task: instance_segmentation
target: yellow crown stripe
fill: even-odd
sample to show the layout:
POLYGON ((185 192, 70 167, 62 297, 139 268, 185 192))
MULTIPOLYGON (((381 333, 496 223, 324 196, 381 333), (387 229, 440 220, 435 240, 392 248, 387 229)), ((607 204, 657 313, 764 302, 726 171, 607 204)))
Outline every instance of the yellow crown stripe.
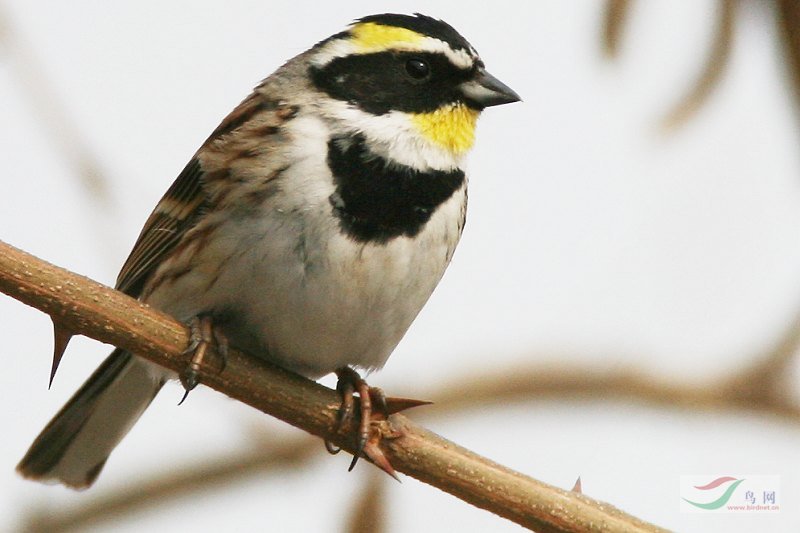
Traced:
POLYGON ((351 37, 351 42, 363 52, 373 52, 410 45, 414 45, 420 43, 426 36, 408 29, 383 25, 372 22, 355 24, 350 31, 351 37))
POLYGON ((456 155, 462 154, 470 149, 474 143, 475 135, 475 129, 479 112, 461 104, 452 104, 440 108, 432 112, 415 114, 412 115, 412 120, 415 126, 423 136, 456 155))

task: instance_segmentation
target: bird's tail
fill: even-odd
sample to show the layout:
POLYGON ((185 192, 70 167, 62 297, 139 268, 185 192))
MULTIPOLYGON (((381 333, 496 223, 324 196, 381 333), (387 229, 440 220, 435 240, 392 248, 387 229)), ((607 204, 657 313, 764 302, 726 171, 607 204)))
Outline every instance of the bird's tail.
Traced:
POLYGON ((138 419, 164 384, 165 378, 152 364, 121 349, 116 348, 41 432, 17 467, 18 472, 24 477, 48 483, 60 483, 75 488, 87 488, 92 484, 102 469, 109 455, 138 419))

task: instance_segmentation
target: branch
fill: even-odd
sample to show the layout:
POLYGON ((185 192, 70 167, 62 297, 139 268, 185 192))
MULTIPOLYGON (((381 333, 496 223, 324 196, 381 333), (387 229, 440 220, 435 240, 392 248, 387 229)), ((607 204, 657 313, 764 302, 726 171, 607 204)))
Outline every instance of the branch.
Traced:
POLYGON ((790 77, 790 83, 795 103, 795 112, 800 111, 800 5, 794 0, 779 0, 776 5, 781 38, 784 48, 783 52, 785 65, 790 77))
MULTIPOLYGON (((660 126, 664 132, 673 131, 688 121, 702 106, 708 99, 712 92, 719 84, 730 57, 734 31, 736 0, 718 0, 717 26, 712 39, 712 44, 699 76, 691 87, 662 119, 660 126)), ((614 59, 618 56, 622 33, 626 26, 631 6, 630 0, 607 0, 603 17, 601 41, 602 48, 607 58, 614 59)), ((781 0, 781 8, 784 13, 792 13, 797 0, 781 0)), ((788 40, 796 39, 797 31, 787 25, 788 40)), ((787 14, 784 18, 791 22, 787 14)))
MULTIPOLYGON (((399 415, 393 415, 387 420, 373 423, 372 430, 380 439, 379 446, 396 470, 441 489, 467 502, 539 532, 612 530, 638 532, 661 531, 657 527, 625 514, 609 505, 569 491, 558 489, 506 468, 448 441, 399 415)), ((121 293, 81 276, 47 263, 0 241, 0 291, 47 313, 61 327, 128 350, 179 373, 186 363, 183 351, 189 342, 188 329, 170 317, 121 293)), ((336 392, 314 382, 282 370, 259 359, 231 349, 224 372, 200 375, 201 383, 352 452, 353 427, 336 428, 336 417, 340 400, 336 392)))
POLYGON ((612 59, 617 57, 621 40, 621 36, 627 20, 631 6, 629 0, 608 0, 605 9, 603 17, 602 40, 603 50, 607 57, 612 59))
POLYGON ((386 477, 376 472, 371 472, 367 481, 363 484, 360 495, 355 501, 351 509, 345 528, 346 533, 384 533, 388 530, 386 502, 386 477))
POLYGON ((718 0, 717 26, 712 45, 700 75, 692 87, 672 109, 665 115, 661 122, 662 128, 666 131, 674 130, 683 124, 698 111, 718 85, 729 62, 733 39, 736 4, 734 0, 718 0))
MULTIPOLYGON (((754 362, 726 378, 714 377, 698 382, 673 379, 659 379, 635 368, 610 370, 604 366, 563 363, 567 356, 552 357, 553 362, 533 366, 507 367, 492 374, 464 376, 416 396, 434 399, 434 404, 419 413, 421 417, 452 416, 491 405, 504 406, 514 402, 527 402, 550 398, 585 398, 638 402, 668 409, 750 411, 772 416, 791 424, 800 423, 800 406, 793 399, 791 389, 786 386, 790 373, 786 370, 800 350, 800 314, 789 320, 787 330, 767 349, 753 357, 754 362)), ((212 489, 223 490, 245 478, 276 468, 295 469, 310 458, 319 443, 312 437, 276 441, 255 433, 249 440, 248 448, 233 455, 207 457, 185 465, 166 475, 161 470, 116 490, 107 491, 96 500, 68 509, 33 508, 29 511, 27 520, 21 531, 27 533, 75 531, 164 503, 166 499, 185 498, 196 492, 212 489)), ((378 532, 386 529, 385 479, 375 472, 368 479, 351 511, 345 530, 351 533, 362 531, 378 532)), ((540 354, 528 359, 542 359, 540 354)))

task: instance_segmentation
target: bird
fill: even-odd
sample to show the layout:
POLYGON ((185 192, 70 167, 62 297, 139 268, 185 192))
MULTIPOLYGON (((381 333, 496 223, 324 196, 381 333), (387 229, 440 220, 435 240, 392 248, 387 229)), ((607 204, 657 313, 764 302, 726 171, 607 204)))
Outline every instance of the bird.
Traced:
MULTIPOLYGON (((149 216, 117 279, 115 288, 191 325, 194 354, 213 344, 223 356, 229 345, 313 380, 335 371, 344 399, 371 394, 358 372, 381 369, 435 289, 452 258, 464 228, 467 204, 466 154, 474 144, 477 117, 485 108, 520 101, 519 95, 487 71, 476 49, 448 23, 429 16, 386 13, 363 17, 291 59, 264 80, 219 124, 183 169, 149 216)), ((166 382, 177 374, 117 347, 38 435, 16 470, 26 478, 83 490, 93 484, 112 452, 166 382)), ((56 329, 56 350, 51 381, 69 337, 56 329)), ((195 366, 179 376, 188 392, 197 382, 195 366)))

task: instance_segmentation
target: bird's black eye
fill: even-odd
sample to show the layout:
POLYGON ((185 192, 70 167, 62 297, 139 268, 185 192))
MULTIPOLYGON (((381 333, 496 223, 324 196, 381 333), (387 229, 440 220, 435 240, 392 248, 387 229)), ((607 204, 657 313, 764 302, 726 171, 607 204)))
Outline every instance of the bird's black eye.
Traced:
POLYGON ((409 76, 416 80, 424 80, 430 76, 430 65, 425 61, 418 58, 413 58, 406 61, 405 68, 409 76))

